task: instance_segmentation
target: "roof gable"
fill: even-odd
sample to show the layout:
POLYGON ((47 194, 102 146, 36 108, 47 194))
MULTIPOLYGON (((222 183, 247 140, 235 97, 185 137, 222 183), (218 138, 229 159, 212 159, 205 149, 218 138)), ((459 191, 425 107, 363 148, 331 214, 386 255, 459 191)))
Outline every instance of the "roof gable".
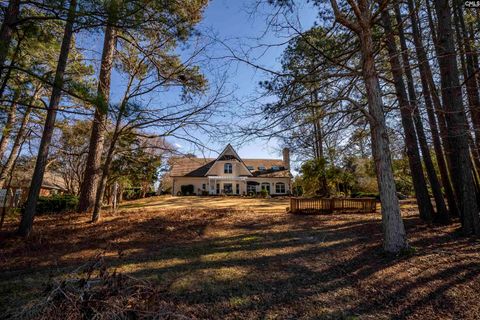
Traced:
POLYGON ((224 161, 237 160, 240 164, 246 176, 252 176, 252 173, 248 169, 243 161, 239 156, 238 154, 231 145, 232 144, 228 144, 225 148, 220 154, 209 169, 205 174, 205 176, 209 175, 217 162, 220 161, 224 161))

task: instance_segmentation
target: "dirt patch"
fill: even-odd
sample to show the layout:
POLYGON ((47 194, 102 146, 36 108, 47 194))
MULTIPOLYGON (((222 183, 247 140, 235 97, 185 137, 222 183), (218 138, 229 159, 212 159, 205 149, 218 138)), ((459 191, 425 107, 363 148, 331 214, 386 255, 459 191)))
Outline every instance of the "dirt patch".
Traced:
MULTIPOLYGON (((37 217, 33 236, 27 242, 6 236, 13 230, 17 221, 10 220, 0 242, 0 310, 7 310, 6 316, 39 302, 51 293, 52 284, 78 278, 78 268, 100 255, 108 272, 124 275, 133 282, 128 288, 147 283, 149 297, 153 296, 151 309, 162 318, 184 317, 202 319, 393 319, 479 319, 480 309, 480 241, 457 236, 458 224, 439 227, 427 227, 417 219, 415 207, 403 210, 410 243, 415 249, 410 256, 394 257, 383 255, 381 248, 381 224, 379 214, 343 214, 312 216, 296 216, 277 211, 226 208, 194 209, 187 205, 174 210, 147 210, 131 207, 116 214, 106 213, 101 223, 88 224, 89 217, 74 215, 37 217), (164 306, 164 316, 157 306, 164 306)), ((123 308, 149 310, 148 301, 122 301, 123 308)))

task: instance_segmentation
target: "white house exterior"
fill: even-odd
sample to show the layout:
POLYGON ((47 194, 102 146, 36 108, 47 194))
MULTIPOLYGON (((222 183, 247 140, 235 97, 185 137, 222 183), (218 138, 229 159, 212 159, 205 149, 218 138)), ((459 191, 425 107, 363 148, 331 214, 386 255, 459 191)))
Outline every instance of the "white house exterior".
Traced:
POLYGON ((291 179, 289 153, 289 149, 284 149, 283 154, 283 159, 241 159, 231 145, 229 144, 217 158, 176 157, 170 160, 170 177, 172 181, 172 195, 182 195, 182 186, 193 185, 193 193, 199 195, 205 194, 212 195, 246 195, 259 192, 264 188, 272 195, 285 195, 290 193, 291 187, 291 179))

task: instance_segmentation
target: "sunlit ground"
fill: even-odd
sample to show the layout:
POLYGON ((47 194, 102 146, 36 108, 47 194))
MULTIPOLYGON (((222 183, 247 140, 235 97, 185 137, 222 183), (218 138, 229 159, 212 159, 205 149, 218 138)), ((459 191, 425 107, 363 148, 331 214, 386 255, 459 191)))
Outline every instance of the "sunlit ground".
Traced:
MULTIPOLYGON (((27 302, 37 299, 52 280, 72 278, 74 270, 99 254, 103 255, 108 268, 162 288, 161 300, 178 314, 190 318, 217 319, 388 319, 393 318, 416 319, 478 319, 480 311, 480 244, 477 240, 459 237, 455 231, 458 225, 429 227, 417 220, 415 208, 408 204, 403 211, 411 245, 416 249, 398 258, 384 255, 381 249, 381 223, 379 214, 344 214, 309 216, 294 216, 285 212, 289 200, 269 199, 156 197, 124 204, 117 214, 106 213, 99 224, 89 224, 87 216, 67 215, 60 217, 45 216, 37 218, 35 233, 26 243, 18 239, 2 240, 0 267, 0 310, 17 309, 27 302)), ((14 229, 15 221, 8 220, 7 231, 14 229)))
POLYGON ((162 196, 149 198, 128 202, 120 206, 120 209, 129 209, 142 208, 142 210, 146 210, 153 211, 165 209, 171 210, 174 209, 207 209, 230 208, 245 210, 250 210, 266 212, 280 211, 284 212, 289 205, 289 200, 285 198, 271 198, 269 199, 231 196, 213 196, 209 197, 191 196, 186 197, 172 196, 162 196))

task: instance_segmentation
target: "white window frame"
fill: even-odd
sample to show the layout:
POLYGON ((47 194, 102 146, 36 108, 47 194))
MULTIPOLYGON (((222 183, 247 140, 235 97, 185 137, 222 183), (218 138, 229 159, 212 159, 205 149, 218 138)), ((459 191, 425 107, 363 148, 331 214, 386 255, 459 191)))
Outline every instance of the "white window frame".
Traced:
POLYGON ((283 194, 286 193, 286 184, 282 182, 279 182, 275 183, 275 193, 279 194, 283 194), (279 187, 283 187, 283 192, 281 189, 279 192, 279 187))
POLYGON ((232 174, 233 172, 233 167, 232 163, 225 163, 224 166, 224 174, 232 174))

